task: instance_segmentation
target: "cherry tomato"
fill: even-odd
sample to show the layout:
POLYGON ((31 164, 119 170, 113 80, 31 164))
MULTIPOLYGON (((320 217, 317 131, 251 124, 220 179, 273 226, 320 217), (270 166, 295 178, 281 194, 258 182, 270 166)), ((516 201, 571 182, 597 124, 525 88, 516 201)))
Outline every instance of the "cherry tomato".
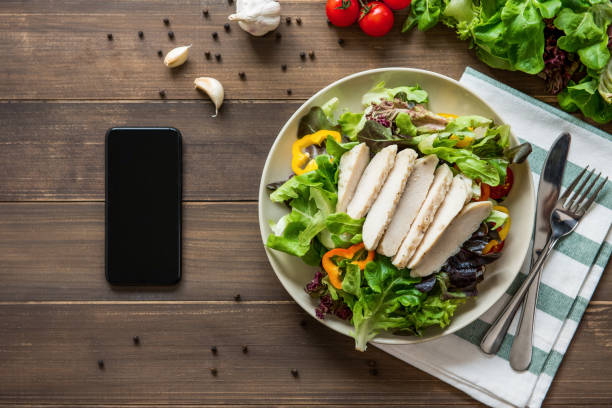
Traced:
POLYGON ((411 4, 411 0, 383 0, 386 5, 393 10, 399 10, 403 9, 407 7, 411 4))
POLYGON ((504 184, 493 187, 490 188, 490 197, 493 199, 498 200, 506 196, 507 196, 513 185, 514 178, 512 170, 508 166, 504 184))
POLYGON ((376 37, 384 35, 390 31, 393 25, 394 19, 392 11, 384 3, 377 1, 369 3, 361 9, 361 14, 359 20, 359 27, 368 35, 376 37))
POLYGON ((340 27, 346 27, 356 22, 359 16, 359 7, 358 0, 328 0, 326 6, 326 13, 329 20, 333 25, 340 27))
POLYGON ((480 201, 486 201, 488 200, 490 196, 490 192, 491 188, 488 184, 484 183, 481 183, 481 194, 479 199, 477 200, 480 201))

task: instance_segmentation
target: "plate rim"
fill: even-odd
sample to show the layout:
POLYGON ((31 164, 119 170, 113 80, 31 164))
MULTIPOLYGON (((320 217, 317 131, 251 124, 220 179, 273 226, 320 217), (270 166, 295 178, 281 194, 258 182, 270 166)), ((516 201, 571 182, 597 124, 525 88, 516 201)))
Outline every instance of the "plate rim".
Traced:
MULTIPOLYGON (((402 67, 384 67, 360 71, 341 78, 333 82, 321 89, 301 104, 279 130, 272 145, 269 150, 261 175, 258 193, 258 220, 261 238, 268 261, 281 285, 297 305, 321 324, 343 335, 351 336, 333 325, 326 324, 323 320, 316 318, 314 311, 302 306, 294 296, 280 276, 274 261, 271 257, 270 249, 266 245, 264 226, 268 224, 263 218, 263 208, 261 198, 267 196, 264 176, 267 172, 271 162, 272 153, 277 149, 282 134, 284 134, 289 124, 293 122, 312 101, 324 93, 340 84, 362 76, 393 71, 399 71, 409 73, 419 73, 433 76, 457 86, 472 96, 488 108, 501 120, 500 116, 495 109, 478 95, 453 78, 431 71, 416 68, 402 67)), ((427 337, 393 338, 376 338, 368 343, 400 345, 401 344, 414 344, 428 342, 454 333, 471 324, 478 319, 499 301, 500 297, 489 306, 485 311, 470 322, 448 329, 444 329, 440 332, 427 337)), ((528 188, 531 192, 531 210, 528 222, 529 230, 533 231, 535 216, 535 196, 531 168, 527 159, 523 164, 526 166, 528 188)), ((522 268, 518 268, 503 291, 501 296, 506 292, 522 268)), ((512 140, 518 141, 511 128, 510 133, 512 140)), ((529 245, 526 246, 524 257, 529 252, 529 245)))

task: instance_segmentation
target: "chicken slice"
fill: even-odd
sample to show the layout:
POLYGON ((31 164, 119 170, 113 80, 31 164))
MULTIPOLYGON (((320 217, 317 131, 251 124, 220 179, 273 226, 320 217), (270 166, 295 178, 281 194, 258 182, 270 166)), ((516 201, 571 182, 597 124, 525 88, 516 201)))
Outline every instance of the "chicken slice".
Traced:
POLYGON ((468 187, 465 176, 461 175, 456 175, 453 179, 449 190, 443 202, 435 215, 433 220, 415 253, 408 264, 408 268, 412 268, 419 263, 432 247, 442 236, 445 230, 465 205, 466 199, 471 196, 471 187, 468 187))
POLYGON ((452 172, 446 163, 436 169, 433 181, 426 198, 418 213, 392 262, 397 268, 404 268, 416 250, 433 219, 435 213, 441 204, 445 197, 453 178, 452 172))
POLYGON ((393 168, 389 174, 377 198, 371 208, 364 223, 362 232, 364 245, 367 250, 374 250, 392 218, 399 200, 406 186, 406 181, 412 172, 418 155, 413 149, 405 149, 396 155, 395 163, 393 168))
POLYGON ((390 145, 376 154, 365 169, 355 191, 354 195, 349 204, 346 211, 348 215, 355 219, 361 218, 366 214, 377 197, 388 175, 394 164, 397 151, 397 145, 390 145))
POLYGON ((412 223, 425 199, 434 177, 434 172, 439 160, 436 155, 429 155, 416 160, 414 168, 407 181, 406 186, 398 204, 392 219, 376 251, 383 255, 390 257, 394 256, 408 232, 412 223))
POLYGON ((458 253, 463 243, 471 237, 472 233, 478 229, 480 225, 489 215, 492 209, 492 204, 488 201, 474 202, 467 204, 451 223, 446 230, 443 239, 439 239, 430 250, 428 254, 417 263, 411 271, 411 276, 416 277, 422 277, 427 276, 439 270, 444 265, 448 258, 458 253))
POLYGON ((369 155, 370 149, 365 143, 361 143, 341 156, 339 167, 338 190, 338 199, 336 207, 336 212, 346 212, 347 207, 353 196, 360 179, 369 161, 369 155))

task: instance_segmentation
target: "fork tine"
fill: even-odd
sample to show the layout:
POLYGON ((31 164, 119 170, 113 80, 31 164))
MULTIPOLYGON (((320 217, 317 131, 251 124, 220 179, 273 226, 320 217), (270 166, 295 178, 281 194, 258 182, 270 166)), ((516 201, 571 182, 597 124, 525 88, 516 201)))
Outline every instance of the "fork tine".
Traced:
POLYGON ((599 172, 595 178, 590 182, 586 190, 576 202, 570 207, 570 211, 577 211, 581 204, 585 203, 589 197, 589 194, 592 189, 597 183, 600 179, 603 172, 599 172))
POLYGON ((587 170, 589 166, 587 165, 578 176, 574 179, 570 185, 559 199, 565 201, 569 196, 579 181, 587 170))
POLYGON ((607 176, 599 185, 588 200, 578 208, 578 214, 581 216, 587 211, 594 201, 599 193, 606 184, 608 180, 607 176))
POLYGON ((578 198, 586 185, 591 178, 595 171, 595 169, 592 169, 588 174, 586 178, 582 181, 579 187, 574 193, 568 201, 567 203, 568 204, 563 207, 570 209, 574 206, 574 204, 579 202, 582 200, 582 196, 579 200, 578 198))

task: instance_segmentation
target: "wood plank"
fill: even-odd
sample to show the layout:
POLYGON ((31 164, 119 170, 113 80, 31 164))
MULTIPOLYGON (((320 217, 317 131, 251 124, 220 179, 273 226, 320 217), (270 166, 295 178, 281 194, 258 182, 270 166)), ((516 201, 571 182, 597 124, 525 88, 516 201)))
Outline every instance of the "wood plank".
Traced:
MULTIPOLYGON (((124 305, 0 305, 0 376, 3 380, 0 403, 126 404, 130 403, 147 404, 300 404, 312 406, 319 404, 375 404, 380 402, 408 406, 420 406, 432 404, 468 404, 472 401, 459 391, 372 347, 365 354, 353 351, 352 339, 340 335, 309 319, 304 329, 298 324, 305 315, 296 305, 144 305, 136 303, 124 305), (368 375, 369 359, 377 361, 378 377, 368 375), (141 338, 141 346, 134 346, 131 339, 135 334, 141 338), (104 371, 97 368, 97 359, 105 360, 104 371), (218 346, 218 356, 211 355, 210 345, 218 346), (210 367, 218 368, 218 377, 210 375, 210 367), (300 371, 296 380, 290 373, 293 367, 300 371), (248 345, 248 354, 242 354, 241 345, 248 345)), ((612 380, 609 375, 611 308, 594 308, 588 312, 548 399, 550 404, 604 404, 612 400, 612 380)))
MULTIPOLYGON (((104 279, 104 203, 1 203, 0 208, 0 281, 0 301, 71 301, 94 300, 103 301, 126 300, 155 300, 204 301, 231 300, 236 292, 245 300, 266 300, 285 301, 290 299, 276 278, 267 260, 259 232, 256 203, 184 203, 183 263, 184 273, 182 282, 175 288, 156 288, 123 289, 110 287, 104 279)), ((612 301, 612 265, 608 265, 595 295, 596 301, 612 301)))
POLYGON ((48 300, 60 301, 71 300, 233 300, 234 294, 240 293, 242 300, 286 300, 290 299, 276 278, 267 260, 259 232, 256 203, 232 203, 214 204, 192 203, 184 204, 183 229, 183 279, 177 287, 145 288, 129 288, 111 287, 104 278, 104 203, 5 203, 0 206, 0 301, 25 300, 33 301, 48 300))
POLYGON ((104 200, 104 138, 109 126, 174 126, 183 133, 184 200, 256 200, 261 173, 268 152, 281 127, 299 106, 296 102, 249 103, 245 102, 226 103, 219 118, 210 118, 212 104, 203 101, 175 102, 168 101, 151 103, 109 102, 84 103, 80 102, 58 103, 52 102, 0 103, 0 121, 5 127, 0 137, 0 201, 35 200, 104 200))
MULTIPOLYGON (((406 34, 399 32, 407 11, 397 13, 394 32, 382 38, 367 37, 357 26, 343 29, 328 27, 321 3, 315 0, 283 2, 283 15, 300 16, 304 24, 281 25, 279 29, 283 37, 279 42, 273 34, 258 38, 251 37, 235 24, 228 34, 222 29, 234 7, 225 2, 182 1, 179 7, 169 6, 166 1, 142 0, 130 2, 112 1, 97 5, 84 0, 48 1, 27 4, 17 1, 0 2, 0 50, 5 57, 0 70, 0 76, 11 80, 0 82, 0 99, 159 99, 158 91, 165 88, 169 99, 203 99, 193 87, 193 78, 200 76, 213 76, 224 84, 228 99, 256 99, 287 98, 286 89, 292 88, 292 99, 303 100, 328 84, 349 74, 366 69, 394 66, 405 66, 430 70, 459 79, 467 64, 517 89, 553 104, 557 98, 546 93, 543 81, 532 75, 491 69, 478 59, 465 41, 460 41, 451 30, 441 25, 425 33, 416 31, 406 34), (175 70, 168 70, 157 55, 159 48, 165 52, 180 44, 193 44, 189 63, 175 70), (208 60, 203 56, 205 51, 222 54, 222 61, 208 60), (300 60, 299 51, 315 51, 316 59, 300 60), (167 28, 162 22, 163 17, 171 17, 171 24, 167 28), (175 40, 171 42, 166 34, 169 29, 175 33, 175 40), (240 71, 247 72, 247 80, 243 81, 237 76, 240 71), (209 19, 202 16, 202 8, 210 10, 209 19), (212 40, 211 33, 219 32, 219 41, 212 40), (137 30, 145 32, 144 40, 137 37, 137 30), (280 68, 281 64, 287 64, 289 68, 284 74, 280 68), (106 33, 113 33, 114 41, 107 41, 106 33), (342 48, 337 42, 339 37, 346 41, 342 48)), ((612 133, 612 124, 603 128, 612 133)))

